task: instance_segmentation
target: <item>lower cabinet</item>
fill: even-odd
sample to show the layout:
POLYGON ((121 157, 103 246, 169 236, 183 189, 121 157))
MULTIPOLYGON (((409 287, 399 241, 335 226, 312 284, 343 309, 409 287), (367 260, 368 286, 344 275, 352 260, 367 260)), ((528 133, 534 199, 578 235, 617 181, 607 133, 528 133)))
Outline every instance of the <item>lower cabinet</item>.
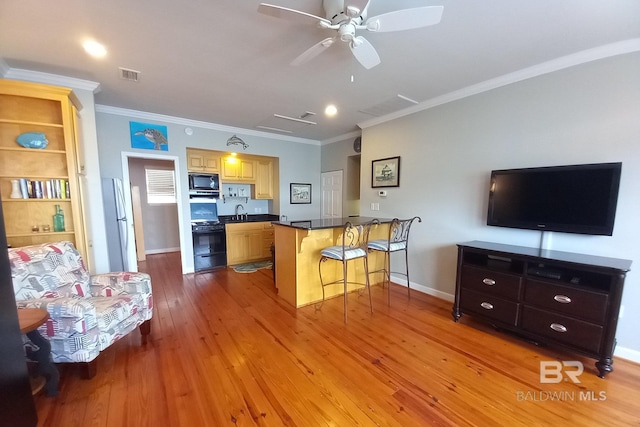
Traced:
POLYGON ((631 261, 627 260, 507 245, 484 242, 469 242, 458 246, 458 264, 455 301, 452 313, 455 322, 465 313, 538 343, 565 348, 597 359, 596 365, 600 378, 612 371, 616 329, 625 277, 630 268, 631 261))
POLYGON ((267 259, 271 257, 270 247, 274 240, 273 233, 273 225, 269 222, 249 222, 245 223, 226 224, 227 253, 227 265, 234 265, 267 259))

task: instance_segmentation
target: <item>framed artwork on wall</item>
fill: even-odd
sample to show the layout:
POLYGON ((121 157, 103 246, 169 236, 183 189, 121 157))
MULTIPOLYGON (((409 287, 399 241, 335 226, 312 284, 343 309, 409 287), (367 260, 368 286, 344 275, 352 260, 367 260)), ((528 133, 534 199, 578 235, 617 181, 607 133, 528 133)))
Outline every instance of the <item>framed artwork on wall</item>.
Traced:
POLYGON ((311 204, 311 184, 299 183, 290 183, 290 204, 311 204))
POLYGON ((371 184, 372 188, 391 187, 399 187, 400 163, 400 156, 393 157, 382 159, 372 161, 372 182, 371 184))
POLYGON ((168 144, 167 127, 162 125, 157 125, 130 121, 130 128, 131 146, 132 148, 168 151, 168 144))

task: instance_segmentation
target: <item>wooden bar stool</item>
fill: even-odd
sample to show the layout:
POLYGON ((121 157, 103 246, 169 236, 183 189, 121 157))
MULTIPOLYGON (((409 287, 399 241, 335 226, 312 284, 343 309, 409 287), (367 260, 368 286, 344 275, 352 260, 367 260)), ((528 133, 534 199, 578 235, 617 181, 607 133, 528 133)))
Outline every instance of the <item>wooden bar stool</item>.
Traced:
MULTIPOLYGON (((369 300, 371 313, 373 313, 369 280, 368 265, 368 252, 367 248, 370 229, 374 225, 380 224, 377 219, 372 219, 374 220, 358 225, 348 222, 343 226, 342 243, 343 244, 326 248, 321 251, 321 257, 318 266, 323 295, 323 303, 325 299, 325 287, 331 285, 339 283, 343 283, 344 289, 344 322, 347 323, 347 308, 348 284, 354 284, 366 287, 369 293, 369 300), (324 283, 322 273, 322 264, 329 260, 340 261, 342 264, 343 278, 328 283, 324 283), (364 264, 365 278, 365 283, 361 283, 348 280, 348 272, 347 267, 349 260, 362 259, 364 264)), ((315 308, 320 308, 322 304, 315 308)))
POLYGON ((388 304, 390 304, 390 276, 391 272, 390 267, 390 256, 392 252, 405 251, 405 268, 406 273, 398 272, 394 273, 406 276, 407 280, 408 295, 410 298, 410 287, 408 257, 408 245, 409 233, 412 223, 416 220, 421 223, 421 218, 417 216, 412 218, 402 220, 394 217, 390 225, 388 239, 381 239, 373 240, 368 243, 368 249, 377 251, 384 252, 385 256, 383 269, 372 271, 371 274, 380 272, 384 272, 385 278, 388 284, 388 304))

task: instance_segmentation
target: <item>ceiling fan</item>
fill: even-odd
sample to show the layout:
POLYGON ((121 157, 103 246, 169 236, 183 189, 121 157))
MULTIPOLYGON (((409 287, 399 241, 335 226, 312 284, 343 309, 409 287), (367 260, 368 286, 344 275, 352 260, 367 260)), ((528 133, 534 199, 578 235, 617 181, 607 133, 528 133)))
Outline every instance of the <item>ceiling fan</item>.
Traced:
POLYGON ((331 46, 338 39, 349 44, 351 51, 358 62, 367 69, 373 68, 381 62, 378 53, 371 43, 362 36, 356 36, 356 30, 365 30, 373 32, 391 32, 419 28, 437 24, 440 22, 444 6, 431 6, 403 9, 383 14, 367 19, 367 11, 370 0, 322 0, 326 18, 319 17, 302 11, 265 3, 259 5, 258 11, 265 14, 280 18, 306 22, 317 22, 320 27, 337 31, 337 36, 326 38, 308 49, 292 61, 291 65, 300 65, 314 58, 331 46))

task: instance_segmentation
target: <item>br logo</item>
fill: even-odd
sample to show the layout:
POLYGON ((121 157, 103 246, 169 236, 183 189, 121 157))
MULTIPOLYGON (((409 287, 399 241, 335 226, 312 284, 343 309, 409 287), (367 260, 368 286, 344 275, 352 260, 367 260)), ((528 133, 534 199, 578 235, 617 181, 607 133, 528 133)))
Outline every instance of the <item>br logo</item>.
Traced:
POLYGON ((558 383, 565 381, 571 380, 572 382, 577 384, 582 382, 578 378, 583 372, 584 369, 583 364, 579 361, 540 361, 540 384, 558 383))

